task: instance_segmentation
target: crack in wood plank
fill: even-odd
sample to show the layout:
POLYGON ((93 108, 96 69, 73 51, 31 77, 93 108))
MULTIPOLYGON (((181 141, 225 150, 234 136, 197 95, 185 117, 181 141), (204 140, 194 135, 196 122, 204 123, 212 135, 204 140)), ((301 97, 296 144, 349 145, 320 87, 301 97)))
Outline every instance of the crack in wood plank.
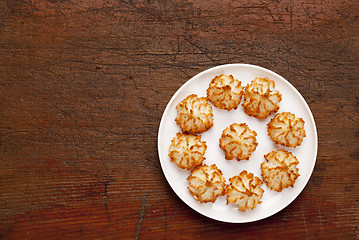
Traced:
POLYGON ((140 234, 142 226, 143 221, 144 219, 146 207, 147 202, 147 198, 146 195, 142 201, 141 210, 140 208, 139 214, 139 218, 135 234, 135 238, 136 240, 139 239, 140 234))

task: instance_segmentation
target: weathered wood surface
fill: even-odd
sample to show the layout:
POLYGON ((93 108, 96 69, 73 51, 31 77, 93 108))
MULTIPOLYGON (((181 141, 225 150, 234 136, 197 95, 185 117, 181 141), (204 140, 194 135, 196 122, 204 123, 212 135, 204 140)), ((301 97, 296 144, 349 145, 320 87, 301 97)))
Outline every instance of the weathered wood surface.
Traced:
POLYGON ((359 177, 359 113, 359 7, 357 1, 314 1, 267 0, 261 1, 186 1, 16 0, 1 0, 0 5, 0 127, 1 140, 0 179, 0 238, 7 239, 196 239, 200 238, 239 239, 287 238, 300 239, 358 239, 359 229, 359 177), (161 170, 157 153, 157 132, 161 116, 167 103, 179 87, 190 78, 201 71, 224 63, 250 63, 269 68, 285 77, 300 91, 308 103, 316 120, 319 139, 319 149, 316 166, 308 185, 295 201, 279 213, 262 221, 246 224, 226 224, 209 219, 193 211, 178 198, 168 184, 161 170))

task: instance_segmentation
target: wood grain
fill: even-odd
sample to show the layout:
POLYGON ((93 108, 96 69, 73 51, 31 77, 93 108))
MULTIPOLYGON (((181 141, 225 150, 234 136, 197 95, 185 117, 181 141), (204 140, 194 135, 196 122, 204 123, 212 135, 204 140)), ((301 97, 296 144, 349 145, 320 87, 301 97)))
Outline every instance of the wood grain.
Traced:
POLYGON ((359 5, 357 1, 272 0, 252 1, 188 1, 74 0, 1 0, 0 5, 0 157, 0 238, 7 239, 256 239, 358 239, 359 233, 359 140, 359 69, 359 5), (285 209, 269 218, 249 224, 227 224, 208 219, 192 210, 179 199, 169 186, 161 170, 157 153, 157 132, 161 116, 167 103, 180 86, 197 73, 214 66, 226 63, 247 63, 260 65, 278 73, 290 81, 302 94, 308 103, 316 120, 319 142, 317 162, 311 180, 297 199, 285 209))

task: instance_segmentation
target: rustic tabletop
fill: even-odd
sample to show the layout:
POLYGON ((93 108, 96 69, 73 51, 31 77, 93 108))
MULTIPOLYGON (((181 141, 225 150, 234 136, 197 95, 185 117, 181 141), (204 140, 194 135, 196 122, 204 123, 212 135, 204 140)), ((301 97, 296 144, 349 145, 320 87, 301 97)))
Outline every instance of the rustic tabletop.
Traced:
POLYGON ((7 239, 268 239, 358 239, 359 235, 359 130, 358 126, 359 118, 359 5, 357 1, 293 1, 289 0, 235 1, 184 1, 26 0, 1 0, 0 5, 0 151, 0 238, 7 239), (225 223, 205 217, 186 205, 172 190, 163 173, 157 151, 158 128, 166 105, 181 85, 197 74, 209 68, 228 63, 248 63, 268 68, 286 78, 303 96, 311 109, 317 125, 318 137, 318 152, 316 164, 310 180, 302 192, 289 206, 272 216, 259 221, 242 224, 225 223))

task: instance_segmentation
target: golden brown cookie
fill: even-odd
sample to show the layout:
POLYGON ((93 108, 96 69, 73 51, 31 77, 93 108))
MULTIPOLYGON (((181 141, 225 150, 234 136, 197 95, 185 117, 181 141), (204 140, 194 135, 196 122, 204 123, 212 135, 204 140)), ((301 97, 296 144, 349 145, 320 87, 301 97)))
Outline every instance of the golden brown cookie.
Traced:
POLYGON ((284 113, 279 113, 275 115, 273 119, 267 124, 267 130, 270 137, 276 144, 280 144, 287 147, 295 147, 301 145, 303 139, 306 135, 304 128, 305 121, 301 118, 297 118, 293 113, 287 112, 282 112, 284 113))
POLYGON ((201 136, 196 136, 188 134, 179 133, 173 138, 169 150, 169 156, 171 159, 178 167, 189 170, 196 166, 201 165, 205 159, 204 155, 207 148, 205 141, 201 141, 201 136))
POLYGON ((207 90, 207 97, 217 108, 229 110, 236 109, 241 101, 243 94, 243 88, 240 81, 236 79, 231 75, 226 75, 222 74, 213 78, 207 90))
POLYGON ((273 151, 269 153, 264 156, 266 161, 261 164, 262 179, 266 183, 267 187, 278 192, 280 192, 285 188, 289 187, 293 187, 295 182, 299 175, 297 166, 299 163, 296 157, 291 153, 285 150, 276 150, 278 151, 273 151))
POLYGON ((175 120, 178 125, 179 125, 183 132, 194 134, 198 134, 202 133, 206 131, 213 126, 213 111, 211 105, 207 102, 207 98, 203 97, 199 98, 197 95, 193 94, 187 97, 183 100, 176 106, 177 112, 177 116, 175 120))
POLYGON ((192 196, 197 200, 202 203, 211 202, 215 202, 218 196, 224 195, 225 182, 225 178, 224 178, 221 170, 217 168, 215 164, 208 166, 207 164, 195 167, 191 172, 191 175, 187 179, 189 183, 188 189, 192 196))
POLYGON ((224 130, 220 139, 219 142, 220 147, 225 151, 225 157, 228 161, 236 157, 238 161, 239 160, 248 160, 253 151, 255 151, 258 144, 256 139, 257 133, 254 131, 250 130, 247 124, 243 123, 239 124, 235 123, 224 129, 224 130))
POLYGON ((259 119, 264 119, 268 117, 271 112, 277 112, 279 109, 279 103, 282 99, 282 94, 278 91, 274 90, 275 86, 275 82, 270 79, 266 77, 264 78, 256 78, 249 84, 245 87, 244 102, 243 101, 242 106, 245 112, 250 116, 255 117, 259 119))
POLYGON ((262 181, 251 173, 249 173, 245 170, 240 173, 240 174, 229 179, 230 184, 226 186, 225 193, 227 196, 227 204, 231 203, 237 205, 239 210, 243 212, 249 209, 254 209, 257 205, 261 203, 261 199, 263 195, 264 191, 260 186, 262 185, 262 181))

